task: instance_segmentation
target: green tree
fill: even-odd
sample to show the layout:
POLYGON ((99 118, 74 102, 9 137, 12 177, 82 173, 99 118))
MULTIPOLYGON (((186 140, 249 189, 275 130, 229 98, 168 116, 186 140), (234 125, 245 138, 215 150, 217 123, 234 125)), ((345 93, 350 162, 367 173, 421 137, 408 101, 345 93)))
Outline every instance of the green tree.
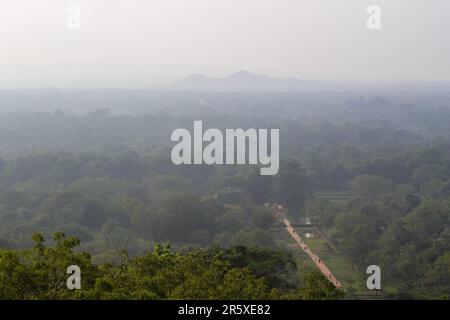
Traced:
POLYGON ((374 198, 381 194, 388 193, 393 190, 394 184, 391 180, 377 176, 371 175, 359 175, 352 180, 351 185, 353 191, 361 196, 370 198, 374 198))

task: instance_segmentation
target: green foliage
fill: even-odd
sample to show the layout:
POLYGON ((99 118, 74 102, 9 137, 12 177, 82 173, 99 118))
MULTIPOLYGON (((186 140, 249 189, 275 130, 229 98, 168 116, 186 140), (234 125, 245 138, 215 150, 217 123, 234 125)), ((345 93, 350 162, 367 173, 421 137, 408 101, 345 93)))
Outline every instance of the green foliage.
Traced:
POLYGON ((293 159, 289 159, 284 161, 279 165, 284 169, 281 170, 278 178, 277 191, 277 196, 280 202, 284 204, 293 210, 297 210, 303 208, 305 199, 307 195, 306 186, 306 177, 305 172, 301 165, 297 160, 293 159))
POLYGON ((393 182, 388 179, 382 177, 371 175, 358 175, 351 181, 351 186, 354 192, 362 196, 367 197, 373 198, 378 196, 384 193, 388 193, 392 191, 394 186, 393 182))
MULTIPOLYGON (((130 270, 134 270, 133 259, 144 256, 152 242, 169 242, 178 251, 218 244, 229 248, 235 245, 256 246, 258 250, 277 249, 283 244, 273 239, 276 223, 263 204, 267 202, 283 204, 296 216, 308 216, 327 234, 338 250, 353 262, 353 271, 363 273, 369 263, 382 266, 383 283, 399 297, 448 297, 450 291, 447 276, 449 244, 450 153, 448 101, 439 99, 406 106, 399 100, 388 105, 385 98, 356 99, 349 93, 339 103, 340 95, 321 93, 320 98, 299 94, 202 95, 202 100, 211 102, 211 106, 198 108, 198 94, 169 95, 142 92, 121 100, 139 114, 117 115, 104 110, 78 115, 62 112, 1 114, 0 119, 0 221, 0 247, 12 269, 2 289, 21 296, 28 284, 45 275, 29 276, 20 271, 29 268, 31 242, 29 235, 36 231, 47 237, 58 230, 82 240, 79 250, 89 252, 104 274, 93 287, 91 297, 108 297, 104 288, 111 288, 111 297, 151 298, 187 295, 200 296, 202 292, 200 272, 189 279, 200 288, 196 292, 191 285, 167 291, 140 286, 141 280, 130 273, 120 274, 116 266, 107 267, 108 262, 119 263, 121 256, 116 253, 121 247, 128 251, 130 270), (260 176, 258 166, 174 166, 170 160, 170 133, 174 128, 189 127, 198 116, 208 122, 208 126, 220 128, 248 127, 261 128, 280 128, 281 161, 279 174, 273 177, 260 176), (310 196, 334 189, 335 196, 310 196), (369 106, 378 106, 375 117, 369 106), (140 101, 142 93, 151 103, 140 101), (138 103, 130 104, 129 99, 138 99, 138 103), (28 281, 18 285, 22 278, 28 281)), ((250 286, 261 288, 265 285, 283 292, 293 283, 285 283, 287 276, 275 276, 277 263, 263 253, 267 265, 255 258, 228 277, 247 279, 250 286)), ((227 272, 219 274, 214 286, 234 292, 238 287, 225 289, 220 283, 227 272)), ((108 92, 108 107, 119 110, 109 97, 116 93, 108 92)), ((167 278, 161 276, 159 285, 164 288, 167 278)), ((219 269, 211 268, 203 272, 213 273, 219 269)), ((52 101, 51 108, 62 101, 52 101)))
POLYGON ((120 250, 120 263, 114 264, 94 265, 88 253, 75 253, 73 249, 81 243, 78 239, 71 237, 67 238, 63 233, 58 232, 53 235, 54 247, 46 247, 43 235, 33 234, 34 247, 26 250, 8 250, 4 249, 0 251, 0 299, 238 299, 242 300, 263 299, 333 299, 342 297, 342 293, 326 284, 327 280, 316 275, 302 285, 301 290, 283 288, 279 290, 269 283, 279 284, 277 274, 287 272, 292 266, 292 261, 288 256, 275 252, 241 247, 224 251, 218 248, 207 251, 197 249, 185 254, 173 253, 167 245, 155 244, 152 252, 133 258, 129 258, 127 250, 120 250), (69 290, 66 286, 66 268, 71 265, 78 265, 81 270, 82 287, 78 290, 69 290))
POLYGON ((324 275, 317 271, 314 271, 306 275, 302 281, 302 284, 299 291, 300 296, 304 299, 309 300, 333 300, 343 298, 344 294, 340 291, 335 288, 332 283, 327 280, 324 275))

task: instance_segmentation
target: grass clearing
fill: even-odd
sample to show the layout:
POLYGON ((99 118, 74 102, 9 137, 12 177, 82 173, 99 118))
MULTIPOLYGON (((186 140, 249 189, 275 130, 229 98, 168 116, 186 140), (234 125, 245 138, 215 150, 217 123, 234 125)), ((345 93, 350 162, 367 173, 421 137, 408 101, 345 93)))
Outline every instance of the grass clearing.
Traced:
POLYGON ((354 193, 348 190, 335 190, 333 191, 322 191, 314 193, 314 197, 317 199, 321 199, 328 200, 335 203, 345 203, 353 199, 354 197, 354 193))

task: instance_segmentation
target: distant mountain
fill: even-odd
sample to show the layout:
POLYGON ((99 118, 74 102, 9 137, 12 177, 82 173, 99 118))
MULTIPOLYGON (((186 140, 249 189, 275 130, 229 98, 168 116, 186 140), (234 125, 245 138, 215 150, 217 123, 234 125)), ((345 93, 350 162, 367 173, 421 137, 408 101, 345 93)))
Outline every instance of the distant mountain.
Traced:
POLYGON ((293 78, 280 78, 263 75, 246 71, 240 71, 223 78, 214 78, 201 74, 193 74, 171 86, 170 89, 175 90, 204 91, 233 92, 268 92, 305 91, 328 90, 337 90, 336 84, 319 81, 310 81, 293 78))
POLYGON ((385 92, 404 91, 441 92, 450 90, 450 82, 442 81, 340 81, 330 81, 304 80, 292 77, 288 78, 284 78, 272 77, 246 71, 240 71, 222 78, 215 78, 200 74, 193 74, 182 80, 166 88, 170 90, 193 91, 222 92, 282 92, 305 91, 372 91, 385 92))

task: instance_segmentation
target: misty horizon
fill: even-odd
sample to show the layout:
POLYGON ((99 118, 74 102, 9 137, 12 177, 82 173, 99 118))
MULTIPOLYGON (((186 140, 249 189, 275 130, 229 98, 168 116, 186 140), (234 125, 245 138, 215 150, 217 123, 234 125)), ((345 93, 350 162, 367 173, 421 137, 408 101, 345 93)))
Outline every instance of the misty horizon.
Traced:
MULTIPOLYGON (((145 300, 147 313, 187 319, 257 316, 268 320, 283 310, 298 316, 310 307, 315 317, 324 310, 356 313, 351 305, 348 312, 335 303, 328 308, 291 302, 310 300, 450 300, 450 0, 225 0, 144 0, 122 1, 96 0, 0 0, 0 300, 145 300), (162 313, 153 307, 154 300, 172 300, 161 305, 162 313)), ((119 307, 124 314, 136 308, 128 308, 119 307)))
MULTIPOLYGON (((377 79, 373 78, 361 79, 310 78, 295 76, 281 76, 252 71, 244 68, 220 75, 204 72, 193 72, 180 76, 166 75, 152 81, 152 73, 146 73, 141 68, 136 66, 123 69, 112 69, 108 66, 102 67, 110 73, 110 78, 108 83, 93 80, 92 84, 81 85, 70 82, 23 86, 1 86, 0 90, 32 89, 42 89, 55 88, 65 90, 101 90, 105 89, 122 90, 154 90, 177 91, 193 91, 244 92, 249 91, 253 92, 264 91, 280 92, 293 91, 342 91, 375 90, 384 91, 423 90, 444 91, 450 89, 450 80, 410 79, 377 79), (216 91, 212 88, 203 88, 201 84, 197 87, 198 81, 207 81, 214 82, 227 81, 232 84, 234 88, 230 90, 219 87, 216 91), (259 88, 257 83, 262 80, 266 81, 269 89, 259 88), (282 83, 298 83, 298 85, 283 87, 282 83), (123 79, 136 83, 124 84, 123 79), (128 71, 124 69, 129 69, 126 77, 122 75, 128 71), (302 87, 299 83, 308 84, 302 87), (255 84, 257 88, 252 88, 255 84)), ((41 70, 36 76, 41 78, 41 74, 48 76, 40 67, 33 70, 41 70)), ((88 80, 99 75, 92 73, 84 78, 88 80)), ((90 70, 98 70, 98 68, 91 67, 90 70)))
POLYGON ((305 80, 343 82, 449 82, 450 76, 450 47, 445 39, 449 38, 450 23, 446 13, 450 11, 450 2, 443 0, 437 0, 425 8, 421 0, 376 1, 382 10, 380 30, 367 30, 367 6, 373 5, 371 1, 348 0, 343 4, 326 0, 314 1, 270 0, 241 2, 236 0, 218 3, 202 0, 139 1, 133 6, 101 0, 58 1, 38 0, 31 5, 26 1, 5 2, 0 0, 0 88, 156 88, 168 86, 193 74, 204 74, 214 78, 222 78, 241 70, 281 78, 297 78, 305 80), (80 26, 75 30, 69 29, 67 24, 71 17, 69 9, 74 5, 79 9, 80 26))

